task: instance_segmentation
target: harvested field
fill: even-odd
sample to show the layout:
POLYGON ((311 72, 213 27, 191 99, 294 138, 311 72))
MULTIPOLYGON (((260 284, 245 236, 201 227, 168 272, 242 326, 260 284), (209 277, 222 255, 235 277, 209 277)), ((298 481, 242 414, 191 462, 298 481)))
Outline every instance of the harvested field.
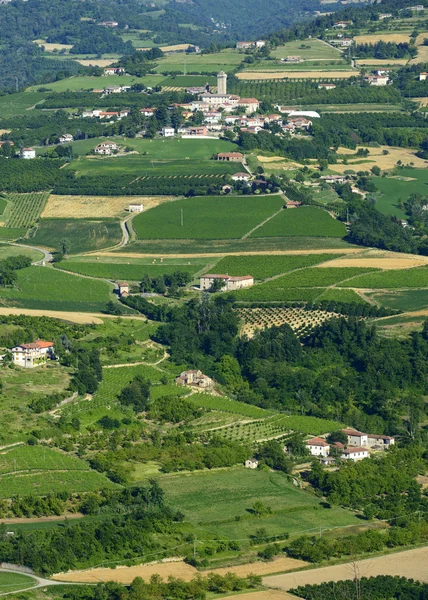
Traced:
POLYGON ((421 581, 428 582, 428 571, 426 567, 428 563, 428 547, 427 547, 375 557, 351 563, 281 575, 272 576, 264 578, 263 584, 269 587, 276 588, 287 591, 299 586, 314 585, 329 581, 352 580, 355 576, 355 566, 357 566, 360 577, 370 577, 380 575, 400 576, 421 581))
POLYGON ((402 33, 385 33, 383 34, 377 33, 373 34, 367 34, 363 35, 355 36, 354 40, 356 44, 375 44, 380 41, 388 42, 397 44, 402 43, 409 43, 410 39, 410 35, 402 33))
POLYGON ((244 72, 236 73, 236 77, 241 80, 260 80, 283 79, 289 78, 290 79, 346 79, 359 75, 359 70, 349 71, 321 71, 281 71, 259 72, 244 72))
POLYGON ((12 130, 6 129, 0 129, 0 135, 7 134, 11 133, 12 130))
POLYGON ((42 310, 18 308, 8 308, 0 307, 0 315, 25 315, 37 317, 47 317, 59 319, 78 324, 103 324, 101 317, 105 315, 99 315, 88 313, 42 310))
POLYGON ((82 196, 50 195, 41 216, 43 218, 105 218, 118 217, 122 215, 128 207, 129 203, 142 203, 145 210, 152 208, 163 202, 165 202, 175 199, 174 197, 162 196, 156 197, 146 196, 142 197, 128 196, 123 197, 95 196, 82 196))
POLYGON ((44 46, 44 47, 47 52, 52 52, 55 50, 59 51, 63 49, 68 50, 72 49, 72 45, 68 44, 52 43, 48 43, 45 41, 40 39, 33 41, 36 43, 40 46, 44 46))
MULTIPOLYGON (((355 160, 353 163, 354 156, 349 156, 348 164, 340 164, 330 165, 330 169, 338 173, 343 173, 348 170, 353 169, 356 171, 363 170, 370 170, 372 166, 376 165, 383 170, 389 170, 394 168, 399 160, 404 164, 408 164, 412 163, 415 168, 426 168, 427 164, 425 160, 418 158, 412 150, 408 149, 393 147, 381 146, 377 148, 369 148, 369 154, 366 158, 355 156, 355 160), (388 151, 388 154, 383 154, 384 150, 388 151)), ((356 151, 351 151, 342 147, 338 149, 338 154, 355 154, 356 151)))
POLYGON ((418 98, 412 98, 413 101, 419 103, 421 107, 425 107, 428 106, 428 97, 422 97, 418 98))
POLYGON ((423 32, 419 34, 416 39, 416 46, 423 46, 424 42, 424 39, 428 37, 428 32, 423 32))
POLYGON ((396 258, 354 258, 336 259, 315 266, 318 268, 331 267, 358 267, 382 269, 389 270, 394 269, 408 269, 408 268, 424 266, 428 264, 428 257, 422 257, 396 258))
POLYGON ((175 45, 163 46, 159 48, 164 52, 177 52, 182 51, 184 52, 189 46, 189 44, 177 44, 175 45))
POLYGON ((409 62, 408 59, 396 59, 393 58, 389 59, 364 59, 356 61, 357 66, 377 66, 382 67, 380 66, 399 65, 405 65, 409 62))
MULTIPOLYGON (((428 47, 426 46, 420 45, 422 46, 418 46, 418 56, 411 60, 409 64, 417 64, 422 62, 426 62, 428 59, 428 47)), ((425 34, 426 37, 428 37, 428 34, 425 34)))
MULTIPOLYGON (((94 569, 83 571, 77 571, 54 575, 52 579, 70 582, 85 582, 92 583, 99 582, 103 576, 104 581, 114 581, 125 584, 130 584, 136 576, 148 580, 153 574, 159 574, 162 578, 175 577, 189 581, 194 578, 197 574, 201 574, 197 569, 180 560, 181 561, 150 564, 144 564, 131 567, 118 567, 114 569, 94 569)), ((263 562, 252 563, 225 568, 213 569, 202 572, 203 576, 212 573, 218 573, 222 575, 231 572, 241 577, 251 574, 263 575, 296 569, 306 566, 307 562, 283 557, 267 563, 263 562)))
POLYGON ((77 62, 85 66, 90 66, 107 67, 114 63, 118 61, 114 59, 100 59, 94 58, 92 59, 78 59, 77 62))

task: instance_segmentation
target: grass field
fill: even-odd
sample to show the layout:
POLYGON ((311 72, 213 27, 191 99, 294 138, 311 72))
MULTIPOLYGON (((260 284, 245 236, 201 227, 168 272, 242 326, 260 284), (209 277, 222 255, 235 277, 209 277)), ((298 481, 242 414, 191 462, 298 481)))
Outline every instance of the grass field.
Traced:
POLYGON ((188 261, 184 261, 164 264, 157 261, 153 265, 153 260, 143 259, 141 261, 119 262, 114 261, 110 262, 75 262, 72 260, 63 261, 55 265, 57 268, 94 277, 116 280, 122 279, 136 282, 141 281, 144 274, 154 277, 165 274, 169 274, 176 271, 184 271, 193 276, 196 273, 204 268, 206 264, 204 262, 188 264, 188 261))
POLYGON ((400 218, 406 218, 405 214, 397 205, 400 200, 406 200, 412 194, 428 195, 428 169, 420 169, 406 168, 400 169, 396 177, 378 178, 374 178, 374 183, 382 195, 376 202, 376 208, 381 212, 385 214, 391 214, 400 218))
POLYGON ((240 238, 281 208, 283 201, 280 196, 254 196, 226 197, 204 197, 186 199, 171 203, 159 205, 146 213, 141 213, 133 220, 133 225, 140 239, 217 239, 240 238), (183 227, 180 223, 183 215, 183 227))
POLYGON ((28 228, 35 224, 38 219, 48 197, 48 193, 43 192, 39 193, 35 192, 33 193, 22 194, 12 193, 7 196, 9 203, 4 215, 6 226, 13 228, 28 228))
POLYGON ((357 171, 362 170, 369 170, 372 166, 376 166, 385 171, 391 171, 397 166, 397 162, 400 161, 405 165, 417 167, 415 170, 426 169, 426 161, 416 156, 415 151, 411 149, 407 149, 395 147, 379 146, 378 148, 369 148, 369 155, 365 158, 357 157, 355 151, 344 148, 339 148, 338 154, 347 154, 348 164, 338 163, 330 167, 333 172, 340 173, 351 170, 357 171), (385 150, 388 154, 383 154, 385 150))
POLYGON ((320 40, 316 39, 308 39, 303 41, 299 40, 298 41, 288 42, 283 45, 279 46, 270 53, 275 58, 284 58, 287 56, 300 56, 305 60, 318 60, 339 59, 341 56, 341 52, 320 40))
POLYGON ((385 292, 376 292, 366 293, 365 295, 382 306, 403 311, 415 311, 427 309, 428 303, 428 289, 422 289, 420 290, 416 290, 385 292))
POLYGON ((344 224, 336 220, 325 211, 321 209, 313 207, 303 207, 293 210, 286 210, 282 211, 264 225, 252 233, 252 237, 277 237, 300 236, 341 237, 346 234, 346 229, 344 224))
MULTIPOLYGON (((92 76, 76 76, 63 79, 59 81, 49 83, 45 87, 55 92, 74 91, 83 90, 102 89, 108 86, 121 84, 122 85, 132 85, 138 83, 144 83, 143 79, 133 76, 127 76, 121 77, 112 75, 114 76, 102 76, 98 77, 92 76)), ((34 86, 29 88, 29 91, 36 90, 39 86, 34 86)))
POLYGON ((10 474, 15 472, 48 471, 72 471, 89 470, 88 464, 84 461, 80 459, 47 447, 37 446, 32 447, 24 445, 8 449, 0 452, 0 475, 10 474))
POLYGON ((389 289, 412 288, 424 288, 428 287, 428 267, 418 267, 407 270, 397 270, 385 271, 363 275, 350 280, 339 285, 339 287, 366 288, 367 289, 389 289))
POLYGON ((18 271, 17 287, 0 289, 0 306, 12 306, 26 308, 83 312, 98 312, 103 309, 110 298, 111 285, 102 281, 89 280, 50 268, 33 266, 18 271))
POLYGON ((319 527, 332 527, 357 523, 356 517, 347 511, 336 507, 327 509, 322 507, 319 500, 307 493, 294 487, 284 474, 261 471, 251 471, 241 467, 227 471, 206 472, 162 478, 160 482, 168 497, 170 505, 183 511, 189 521, 201 530, 205 529, 227 539, 239 539, 252 534, 261 527, 267 528, 267 535, 276 535, 299 532, 312 529, 319 532, 319 527), (272 514, 256 518, 250 511, 256 500, 272 508, 272 514))
POLYGON ((170 76, 165 78, 162 83, 162 87, 177 87, 181 88, 190 87, 204 87, 207 83, 211 86, 217 86, 217 81, 216 77, 200 75, 177 75, 175 76, 170 76))
POLYGON ((35 91, 22 92, 8 95, 8 94, 0 97, 0 115, 4 118, 27 114, 28 109, 29 109, 45 99, 45 93, 35 91))
POLYGON ((366 304, 366 301, 353 290, 334 288, 330 288, 332 289, 328 289, 319 296, 318 300, 327 300, 332 301, 349 303, 366 304))
POLYGON ((34 236, 22 242, 31 245, 39 245, 54 250, 58 250, 62 239, 68 240, 69 247, 68 252, 74 254, 111 247, 119 243, 122 238, 122 234, 119 221, 111 219, 88 220, 78 219, 41 219, 36 232, 34 236))
POLYGON ((184 53, 170 54, 157 61, 158 65, 155 69, 156 73, 180 72, 186 70, 186 72, 199 73, 209 72, 214 74, 221 70, 229 71, 233 70, 242 62, 244 55, 233 49, 225 49, 218 53, 210 54, 191 54, 185 55, 184 53))
POLYGON ((26 575, 22 574, 10 573, 4 572, 0 572, 0 595, 9 594, 10 599, 11 598, 10 594, 14 592, 18 592, 32 587, 36 585, 36 580, 26 575))
POLYGON ((273 256, 265 255, 243 256, 229 256, 222 259, 215 266, 215 272, 220 273, 227 273, 233 276, 241 276, 251 274, 256 279, 262 279, 288 272, 293 270, 311 266, 331 259, 331 255, 315 255, 292 256, 273 256))
POLYGON ((27 256, 33 261, 37 261, 43 259, 43 253, 35 249, 18 246, 14 246, 6 244, 0 244, 0 260, 1 260, 10 256, 15 256, 22 255, 27 256))

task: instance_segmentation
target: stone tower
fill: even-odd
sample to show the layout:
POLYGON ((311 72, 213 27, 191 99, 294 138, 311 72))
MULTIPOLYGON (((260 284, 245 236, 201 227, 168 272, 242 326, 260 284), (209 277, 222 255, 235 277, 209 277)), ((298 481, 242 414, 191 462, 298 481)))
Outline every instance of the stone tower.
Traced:
POLYGON ((221 71, 217 76, 217 93, 223 95, 227 94, 227 75, 225 72, 221 71))

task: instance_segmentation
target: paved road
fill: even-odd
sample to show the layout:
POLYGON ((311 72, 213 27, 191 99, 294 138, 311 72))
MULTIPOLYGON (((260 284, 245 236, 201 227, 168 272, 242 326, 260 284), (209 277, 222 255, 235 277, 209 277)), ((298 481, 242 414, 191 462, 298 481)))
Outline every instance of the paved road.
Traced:
POLYGON ((42 263, 43 262, 52 262, 53 258, 52 253, 41 248, 36 246, 32 246, 16 243, 11 243, 11 245, 28 249, 32 249, 39 252, 43 253, 43 258, 39 260, 32 263, 34 265, 38 265, 42 263))
MULTIPOLYGON (((34 589, 42 587, 50 586, 55 585, 70 585, 66 582, 55 581, 47 579, 42 578, 36 575, 30 574, 17 570, 15 570, 0 568, 0 573, 13 573, 19 575, 25 575, 32 578, 35 582, 35 585, 29 587, 24 589, 34 589)), ((0 596, 5 596, 19 593, 15 591, 0 593, 0 596)), ((23 589, 19 591, 24 591, 23 589)))

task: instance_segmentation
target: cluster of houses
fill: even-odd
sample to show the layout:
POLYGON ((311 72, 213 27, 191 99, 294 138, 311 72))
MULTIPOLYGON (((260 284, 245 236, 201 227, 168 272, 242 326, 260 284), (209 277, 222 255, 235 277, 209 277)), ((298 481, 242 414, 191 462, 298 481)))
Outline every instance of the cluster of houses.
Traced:
POLYGON ((256 49, 260 49, 266 46, 266 41, 262 40, 259 40, 255 41, 241 41, 236 43, 236 49, 241 50, 256 49))
POLYGON ((19 345, 11 349, 12 361, 15 365, 26 368, 34 368, 46 364, 47 360, 55 359, 54 348, 53 342, 41 340, 36 340, 36 341, 19 345))
POLYGON ((345 445, 340 442, 329 443, 323 437, 315 437, 310 439, 305 442, 310 454, 313 456, 319 457, 324 464, 328 464, 336 460, 335 456, 330 455, 334 448, 334 454, 344 460, 357 461, 370 457, 370 451, 378 451, 388 449, 395 443, 395 439, 389 436, 363 433, 353 429, 348 428, 341 431, 347 436, 347 444, 345 445))
POLYGON ((199 370, 188 370, 182 372, 175 380, 177 386, 188 386, 195 387, 203 389, 211 389, 215 386, 213 379, 204 374, 199 370))
POLYGON ((119 146, 116 142, 108 141, 106 141, 99 144, 94 148, 93 152, 98 155, 104 155, 109 156, 113 154, 118 152, 120 147, 119 146))

